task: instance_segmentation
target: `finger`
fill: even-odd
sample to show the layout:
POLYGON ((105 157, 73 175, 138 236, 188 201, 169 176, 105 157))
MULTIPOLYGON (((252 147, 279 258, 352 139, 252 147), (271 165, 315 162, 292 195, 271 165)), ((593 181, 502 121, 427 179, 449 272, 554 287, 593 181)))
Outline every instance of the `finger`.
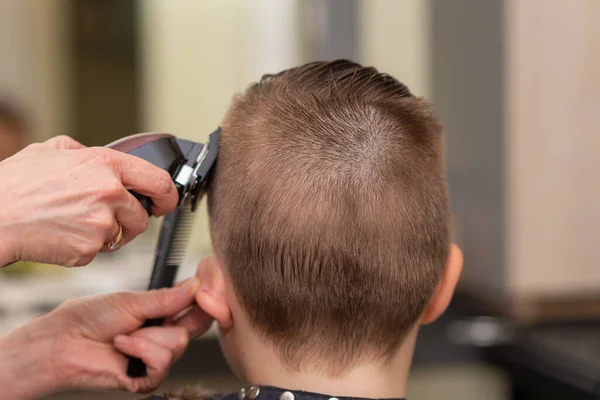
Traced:
MULTIPOLYGON (((175 320, 189 311, 191 307, 188 307, 179 313, 175 315, 171 316, 165 318, 164 321, 163 325, 173 325, 175 320)), ((193 277, 177 282, 172 286, 175 287, 180 287, 186 284, 190 284, 189 282, 197 279, 196 277, 193 277)), ((197 286, 199 287, 201 282, 197 282, 197 286)))
POLYGON ((122 244, 124 245, 132 240, 141 233, 145 232, 148 226, 149 219, 147 213, 144 209, 139 201, 130 193, 126 193, 125 199, 121 205, 117 207, 115 216, 117 221, 120 223, 123 229, 123 235, 122 244))
MULTIPOLYGON (((179 281, 174 284, 174 287, 180 287, 187 284, 190 284, 190 282, 194 282, 198 279, 196 277, 192 277, 184 280, 179 281)), ((200 282, 197 282, 198 286, 200 282)))
POLYGON ((64 135, 60 135, 52 138, 45 141, 44 144, 47 148, 56 149, 83 149, 87 147, 75 140, 68 136, 64 135))
POLYGON ((173 326, 184 328, 187 332, 190 338, 194 338, 202 335, 208 331, 212 325, 214 318, 208 314, 197 305, 193 305, 187 312, 172 322, 173 326))
POLYGON ((128 390, 136 392, 144 392, 155 389, 167 374, 173 361, 173 353, 168 349, 153 341, 143 337, 137 337, 121 335, 114 338, 114 342, 115 348, 124 354, 133 357, 141 359, 146 365, 148 376, 140 379, 127 379, 124 383, 128 390))
POLYGON ((155 290, 144 292, 128 292, 116 294, 117 298, 115 299, 120 307, 128 312, 139 321, 144 321, 148 319, 159 318, 175 315, 186 309, 194 303, 194 297, 198 287, 198 283, 195 279, 188 281, 180 287, 155 290))
POLYGON ((112 252, 116 250, 122 246, 119 245, 123 244, 124 229, 116 219, 115 219, 112 227, 109 231, 106 237, 105 241, 105 245, 102 247, 101 252, 112 252), (111 243, 116 243, 118 240, 119 246, 114 249, 110 249, 107 245, 111 243), (121 234, 121 240, 118 239, 121 234))
POLYGON ((168 326, 164 326, 160 327, 155 327, 143 328, 134 332, 129 336, 134 337, 142 337, 152 341, 170 350, 173 356, 173 361, 178 360, 184 353, 189 343, 190 338, 186 329, 182 327, 168 326))
POLYGON ((111 149, 101 148, 97 148, 96 151, 102 151, 103 159, 108 162, 114 171, 119 177, 123 185, 128 189, 152 198, 153 208, 153 214, 158 216, 163 215, 173 210, 178 205, 179 197, 176 188, 168 172, 155 166, 149 162, 137 157, 111 149))
POLYGON ((73 267, 80 267, 89 265, 95 258, 95 255, 91 255, 93 256, 88 256, 80 257, 73 265, 73 267))

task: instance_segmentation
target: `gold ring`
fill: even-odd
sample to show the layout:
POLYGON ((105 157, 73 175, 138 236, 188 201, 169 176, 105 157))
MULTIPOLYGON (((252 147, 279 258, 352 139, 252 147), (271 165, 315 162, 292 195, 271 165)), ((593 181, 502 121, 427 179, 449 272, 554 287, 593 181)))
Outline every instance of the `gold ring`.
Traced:
POLYGON ((105 243, 104 247, 108 250, 115 250, 119 248, 123 237, 123 230, 121 224, 117 222, 119 229, 117 236, 113 241, 106 243, 105 243))

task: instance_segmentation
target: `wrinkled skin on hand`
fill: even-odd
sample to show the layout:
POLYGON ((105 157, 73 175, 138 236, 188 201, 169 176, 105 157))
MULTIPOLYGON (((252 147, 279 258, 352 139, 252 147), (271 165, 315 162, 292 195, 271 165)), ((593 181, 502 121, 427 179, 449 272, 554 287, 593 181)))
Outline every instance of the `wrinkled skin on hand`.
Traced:
POLYGON ((198 287, 197 281, 192 279, 175 288, 146 292, 127 292, 87 297, 66 302, 51 313, 41 317, 0 339, 0 399, 22 400, 35 398, 68 389, 123 389, 134 392, 146 393, 155 389, 166 376, 171 366, 184 352, 190 339, 207 331, 213 319, 194 305, 194 294, 198 287), (141 358, 147 366, 148 377, 131 378, 126 375, 127 359, 125 355, 141 358), (159 317, 169 317, 164 327, 140 328, 145 320, 159 317))
POLYGON ((31 145, 20 152, 0 163, 0 205, 0 267, 17 260, 32 261, 69 266, 87 265, 103 248, 104 244, 112 241, 119 233, 119 222, 123 229, 123 244, 147 229, 148 217, 140 202, 127 190, 132 190, 151 197, 154 205, 153 214, 159 216, 171 211, 177 206, 178 194, 168 173, 137 157, 102 147, 88 148, 68 137, 60 136, 43 143, 31 145))

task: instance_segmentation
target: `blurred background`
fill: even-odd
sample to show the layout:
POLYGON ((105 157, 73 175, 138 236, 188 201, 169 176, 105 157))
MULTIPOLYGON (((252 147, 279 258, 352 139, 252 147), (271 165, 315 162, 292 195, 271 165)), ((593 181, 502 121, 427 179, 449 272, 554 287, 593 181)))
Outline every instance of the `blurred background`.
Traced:
MULTIPOLYGON (((466 266, 458 293, 445 317, 424 329, 418 344, 408 395, 410 399, 580 399, 600 397, 600 258, 596 231, 600 223, 600 186, 596 182, 600 165, 600 1, 596 0, 176 0, 0 0, 0 160, 29 143, 61 134, 69 135, 87 145, 104 145, 120 137, 143 131, 162 131, 203 142, 218 125, 232 96, 263 75, 314 60, 345 58, 372 65, 406 83, 414 93, 432 99, 446 127, 447 162, 454 215, 453 234, 465 252, 466 266)), ((153 221, 148 232, 114 255, 100 255, 89 267, 75 271, 23 262, 0 271, 0 332, 8 331, 74 296, 146 287, 160 221, 153 221)), ((228 371, 213 333, 193 343, 184 359, 177 364, 165 388, 196 382, 218 389, 238 390, 239 384, 228 371)), ((202 209, 180 277, 191 276, 199 259, 210 250, 206 216, 202 209)), ((53 398, 101 399, 107 395, 72 393, 53 398)), ((137 398, 123 393, 110 398, 137 398)))

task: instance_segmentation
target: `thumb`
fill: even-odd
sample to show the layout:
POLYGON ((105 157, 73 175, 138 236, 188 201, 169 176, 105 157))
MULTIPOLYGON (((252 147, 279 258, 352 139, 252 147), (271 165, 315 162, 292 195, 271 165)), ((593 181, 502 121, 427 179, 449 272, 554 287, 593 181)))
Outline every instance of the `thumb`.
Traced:
POLYGON ((194 296, 199 286, 197 279, 193 278, 176 287, 135 293, 128 293, 127 299, 123 299, 123 305, 136 319, 143 320, 165 317, 176 315, 190 306, 194 303, 194 296))

